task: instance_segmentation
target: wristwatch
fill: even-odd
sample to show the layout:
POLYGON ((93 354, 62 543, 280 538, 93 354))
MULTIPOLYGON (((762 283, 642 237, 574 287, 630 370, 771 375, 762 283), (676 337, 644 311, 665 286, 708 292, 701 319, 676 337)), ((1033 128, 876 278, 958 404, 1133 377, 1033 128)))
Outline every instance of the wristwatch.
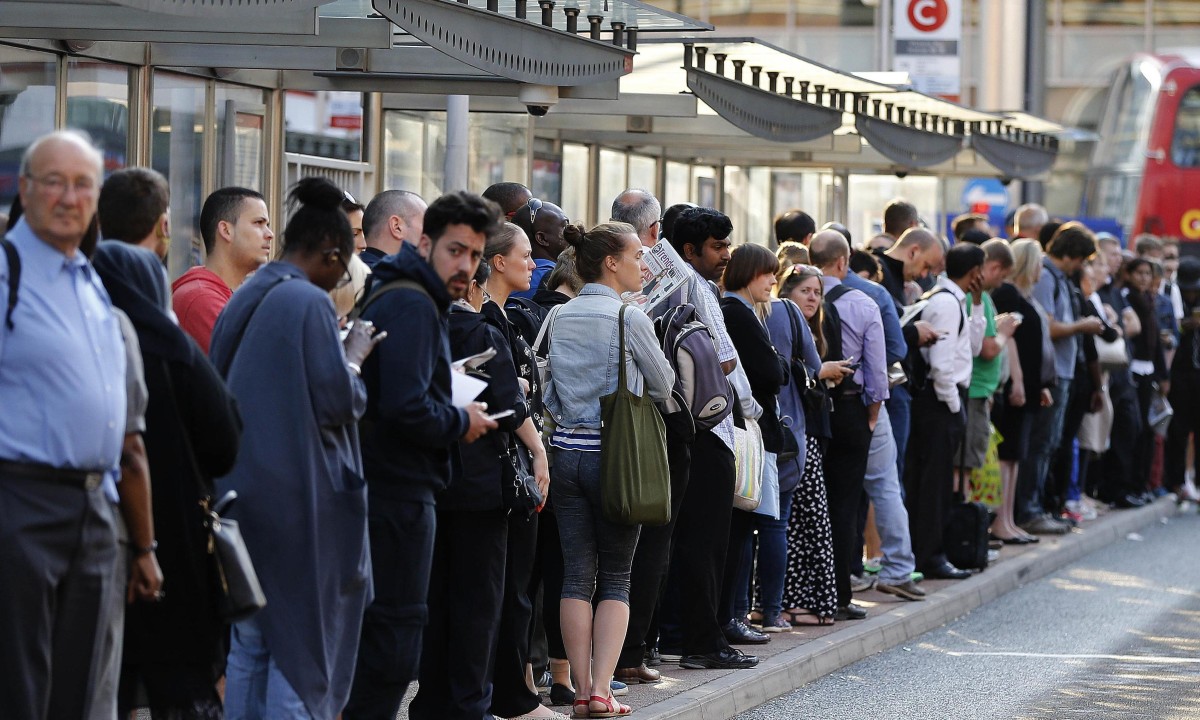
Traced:
POLYGON ((158 544, 157 540, 152 540, 149 546, 133 548, 135 556, 142 556, 150 554, 156 551, 158 544))

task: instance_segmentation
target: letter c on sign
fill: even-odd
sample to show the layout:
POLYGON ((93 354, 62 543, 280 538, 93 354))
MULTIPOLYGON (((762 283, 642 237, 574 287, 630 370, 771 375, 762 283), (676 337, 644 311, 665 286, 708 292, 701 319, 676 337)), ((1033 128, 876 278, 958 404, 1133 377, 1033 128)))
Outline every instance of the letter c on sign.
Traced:
POLYGON ((909 21, 915 29, 925 32, 933 32, 940 28, 948 19, 949 9, 945 0, 910 0, 907 12, 909 21))

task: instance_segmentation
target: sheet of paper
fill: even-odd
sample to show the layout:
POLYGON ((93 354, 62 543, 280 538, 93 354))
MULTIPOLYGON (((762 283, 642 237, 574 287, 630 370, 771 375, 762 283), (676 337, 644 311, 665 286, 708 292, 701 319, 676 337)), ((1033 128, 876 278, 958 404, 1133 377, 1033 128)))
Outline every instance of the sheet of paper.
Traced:
POLYGON ((452 404, 457 407, 465 407, 479 396, 487 386, 486 382, 460 372, 452 372, 452 404))

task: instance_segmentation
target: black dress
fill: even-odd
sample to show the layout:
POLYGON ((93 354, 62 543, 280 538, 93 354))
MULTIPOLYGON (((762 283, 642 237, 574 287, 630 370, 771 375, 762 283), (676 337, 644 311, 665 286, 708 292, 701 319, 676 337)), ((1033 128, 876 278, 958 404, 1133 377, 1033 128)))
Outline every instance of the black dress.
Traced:
POLYGON ((996 314, 1019 312, 1024 318, 1012 337, 1016 345, 1022 371, 1026 402, 1021 408, 1010 405, 1009 396, 1013 382, 1010 378, 997 394, 997 399, 992 411, 992 421, 1003 440, 998 447, 998 459, 1016 462, 1025 459, 1028 453, 1031 429, 1038 413, 1042 411, 1040 404, 1041 390, 1052 386, 1055 380, 1053 352, 1047 353, 1047 319, 1044 311, 1033 299, 1024 295, 1011 283, 1006 282, 992 293, 996 314))
POLYGON ((214 567, 210 559, 201 501, 213 494, 213 479, 230 471, 236 460, 243 426, 232 394, 197 344, 167 317, 157 284, 164 281, 161 265, 153 254, 109 241, 96 254, 95 265, 115 305, 128 314, 139 336, 149 399, 143 436, 149 462, 157 558, 164 576, 164 598, 156 603, 137 602, 127 606, 118 706, 123 717, 144 695, 154 718, 222 718, 222 705, 214 685, 225 669, 227 627, 216 612, 214 567))

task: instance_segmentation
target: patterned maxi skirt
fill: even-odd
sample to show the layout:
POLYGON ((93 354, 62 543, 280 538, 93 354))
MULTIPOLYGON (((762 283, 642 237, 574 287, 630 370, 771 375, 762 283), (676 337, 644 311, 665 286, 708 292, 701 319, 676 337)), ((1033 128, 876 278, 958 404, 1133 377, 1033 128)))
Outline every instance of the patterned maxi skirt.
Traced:
POLYGON ((787 532, 787 562, 783 601, 784 610, 798 609, 806 610, 820 617, 833 617, 837 607, 832 542, 832 533, 823 474, 823 452, 818 438, 808 437, 806 442, 807 456, 800 483, 793 495, 791 514, 787 532))

